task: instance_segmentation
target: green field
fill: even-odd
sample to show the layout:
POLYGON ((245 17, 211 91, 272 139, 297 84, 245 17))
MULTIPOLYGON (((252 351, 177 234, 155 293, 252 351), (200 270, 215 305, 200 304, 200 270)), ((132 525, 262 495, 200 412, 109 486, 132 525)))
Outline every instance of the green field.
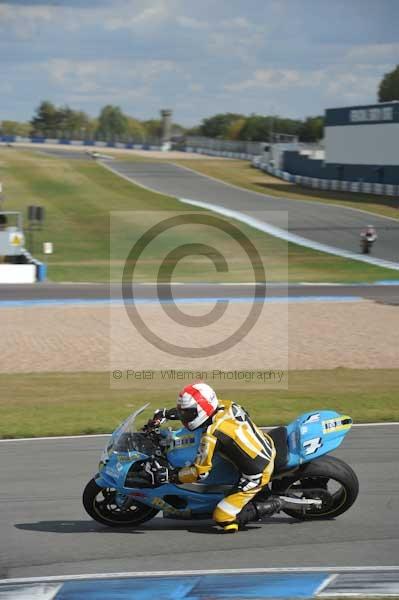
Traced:
POLYGON ((173 161, 181 166, 189 168, 201 173, 249 190, 273 196, 287 198, 291 200, 310 200, 317 203, 337 204, 343 206, 364 210, 375 214, 399 219, 399 198, 370 195, 359 193, 323 191, 299 186, 270 175, 252 167, 250 163, 242 160, 228 160, 224 161, 208 159, 210 160, 189 160, 173 161))
MULTIPOLYGON (((55 251, 53 255, 45 258, 49 265, 49 279, 55 281, 106 281, 120 278, 126 254, 138 227, 137 211, 163 211, 167 214, 182 210, 182 206, 176 199, 154 193, 132 184, 109 172, 92 160, 65 160, 29 151, 1 148, 0 153, 0 175, 5 191, 5 208, 9 210, 18 209, 25 211, 28 204, 42 204, 46 210, 46 221, 43 231, 36 232, 33 252, 36 257, 44 259, 41 250, 43 241, 53 241, 55 251), (110 275, 109 215, 111 211, 134 211, 128 220, 122 216, 114 220, 113 235, 112 270, 110 275)), ((381 279, 397 278, 397 272, 325 254, 282 241, 238 223, 239 229, 254 242, 264 260, 269 281, 287 280, 287 252, 288 256, 288 280, 293 281, 371 281, 381 279)), ((215 246, 229 260, 229 273, 217 273, 207 257, 191 257, 180 262, 174 274, 176 281, 252 281, 252 272, 236 247, 219 232, 202 230, 199 241, 198 231, 188 229, 169 236, 169 242, 176 245, 198 241, 215 246)), ((135 281, 155 280, 159 264, 159 246, 139 265, 135 281)), ((206 161, 222 166, 234 161, 206 161)), ((205 212, 183 205, 183 211, 205 212)))
MULTIPOLYGON (((0 374, 0 437, 7 438, 81 434, 109 432, 124 418, 136 408, 151 401, 151 407, 146 414, 147 418, 155 408, 174 405, 179 382, 167 392, 152 387, 142 392, 130 389, 110 389, 109 373, 50 373, 46 374, 0 374)), ((287 423, 304 411, 322 409, 333 409, 352 416, 355 422, 380 421, 399 421, 399 370, 353 370, 341 368, 327 371, 290 371, 289 376, 289 386, 287 390, 266 390, 252 389, 243 384, 232 389, 215 386, 220 397, 233 400, 244 405, 259 425, 274 425, 287 423)))

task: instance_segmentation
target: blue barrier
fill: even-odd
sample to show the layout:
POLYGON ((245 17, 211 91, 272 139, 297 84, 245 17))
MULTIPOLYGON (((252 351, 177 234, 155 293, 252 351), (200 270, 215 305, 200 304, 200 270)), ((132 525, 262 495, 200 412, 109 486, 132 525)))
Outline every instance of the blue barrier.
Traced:
POLYGON ((14 135, 5 135, 1 136, 1 141, 4 142, 8 143, 17 141, 16 140, 16 136, 14 135))
POLYGON ((38 261, 36 264, 36 275, 37 281, 45 281, 47 277, 47 264, 38 261))

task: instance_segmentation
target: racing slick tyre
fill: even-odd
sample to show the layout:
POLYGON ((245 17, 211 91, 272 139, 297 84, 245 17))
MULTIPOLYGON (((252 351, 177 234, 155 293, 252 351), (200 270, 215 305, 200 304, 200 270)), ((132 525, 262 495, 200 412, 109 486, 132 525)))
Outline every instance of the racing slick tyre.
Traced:
POLYGON ((305 509, 301 507, 297 509, 282 509, 286 514, 301 520, 332 519, 346 512, 356 500, 359 490, 359 484, 358 479, 352 468, 343 461, 335 457, 329 456, 324 456, 305 465, 297 473, 278 480, 273 481, 272 486, 273 493, 288 496, 321 500, 321 505, 305 509))
POLYGON ((117 493, 115 489, 111 488, 101 488, 93 478, 87 484, 84 490, 82 499, 84 507, 89 516, 100 523, 112 527, 126 527, 139 525, 153 518, 159 511, 143 504, 130 497, 119 497, 117 503, 117 493))

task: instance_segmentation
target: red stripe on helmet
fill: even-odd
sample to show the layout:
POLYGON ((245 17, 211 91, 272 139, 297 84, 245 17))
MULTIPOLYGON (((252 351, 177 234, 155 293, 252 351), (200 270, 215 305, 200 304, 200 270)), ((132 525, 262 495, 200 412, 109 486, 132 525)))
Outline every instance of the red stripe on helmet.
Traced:
POLYGON ((212 415, 215 409, 206 398, 202 395, 200 391, 194 387, 189 385, 183 389, 182 394, 186 392, 193 396, 195 400, 208 416, 212 415))

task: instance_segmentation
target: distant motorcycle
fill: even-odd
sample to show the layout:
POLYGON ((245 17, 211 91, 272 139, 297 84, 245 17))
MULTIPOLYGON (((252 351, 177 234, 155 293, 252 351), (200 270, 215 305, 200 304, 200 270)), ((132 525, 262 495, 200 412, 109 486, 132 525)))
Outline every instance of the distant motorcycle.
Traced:
MULTIPOLYGON (((131 527, 149 521, 161 510, 164 518, 183 519, 209 519, 219 501, 230 493, 241 477, 234 465, 219 453, 215 453, 212 470, 206 480, 188 484, 165 483, 156 487, 149 481, 145 466, 148 461, 154 461, 177 468, 192 464, 196 456, 202 433, 201 429, 190 431, 182 427, 176 431, 166 428, 147 427, 140 432, 135 429, 136 418, 149 404, 134 413, 115 430, 101 456, 98 473, 87 484, 83 493, 83 504, 86 511, 94 520, 111 527, 131 527)), ((298 519, 307 520, 337 517, 348 510, 356 500, 359 488, 357 476, 349 465, 336 457, 326 455, 338 447, 352 426, 352 419, 332 411, 314 411, 303 414, 288 426, 271 429, 267 432, 273 439, 277 451, 273 476, 268 486, 258 493, 260 500, 276 495, 282 499, 283 512, 298 519)))
POLYGON ((377 238, 376 230, 371 226, 367 226, 369 227, 361 232, 361 238, 360 242, 361 246, 361 252, 364 254, 369 254, 371 251, 373 245, 377 238))

